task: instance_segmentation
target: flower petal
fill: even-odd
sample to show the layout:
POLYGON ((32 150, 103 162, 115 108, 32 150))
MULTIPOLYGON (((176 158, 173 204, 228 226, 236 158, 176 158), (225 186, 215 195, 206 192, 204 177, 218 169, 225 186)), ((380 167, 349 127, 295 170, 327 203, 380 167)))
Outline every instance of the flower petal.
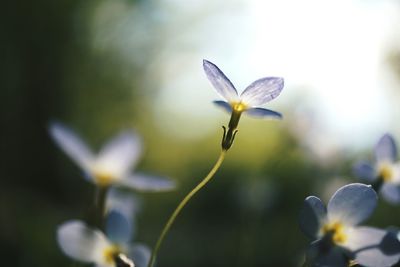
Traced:
POLYGON ((106 206, 107 211, 113 210, 117 210, 117 211, 122 213, 125 217, 132 221, 134 218, 135 214, 139 211, 141 204, 139 200, 130 192, 123 192, 115 187, 111 187, 109 190, 107 195, 106 206))
MULTIPOLYGON (((400 251, 396 251, 391 248, 386 246, 384 240, 388 235, 388 231, 370 227, 355 227, 348 235, 348 240, 345 245, 348 248, 355 254, 355 261, 363 266, 374 267, 391 266, 395 263, 399 261, 400 257, 400 251)), ((391 244, 396 244, 389 241, 388 243, 386 239, 386 243, 391 244)))
POLYGON ((151 250, 145 245, 139 243, 135 243, 137 244, 134 244, 130 247, 128 255, 132 259, 135 264, 135 267, 145 267, 147 266, 150 259, 151 254, 151 250))
POLYGON ((302 208, 300 212, 299 221, 300 227, 304 234, 305 234, 310 238, 314 240, 316 239, 322 222, 326 217, 326 209, 324 205, 320 199, 314 196, 310 196, 305 199, 302 208))
POLYGON ((222 108, 229 113, 233 112, 232 111, 232 108, 230 104, 224 101, 213 101, 213 103, 217 106, 222 108))
POLYGON ((128 172, 136 163, 141 153, 142 148, 141 141, 138 135, 131 131, 122 132, 105 145, 100 151, 99 156, 96 162, 96 166, 107 172, 116 176, 119 178, 128 172))
POLYGON ((393 137, 389 134, 384 134, 380 139, 377 144, 375 148, 375 156, 377 161, 380 162, 385 161, 390 162, 394 162, 397 158, 397 149, 396 144, 393 137))
POLYGON ((218 67, 214 64, 206 60, 203 60, 203 67, 206 74, 209 80, 212 84, 216 90, 223 98, 229 102, 236 101, 239 99, 238 94, 235 88, 231 82, 218 67))
POLYGON ((90 165, 94 158, 93 154, 83 141, 70 129, 60 123, 52 123, 49 128, 50 135, 53 139, 64 152, 79 166, 85 171, 88 172, 90 165))
POLYGON ((385 183, 384 182, 380 190, 382 197, 388 202, 392 204, 399 204, 400 202, 400 185, 388 182, 385 183))
POLYGON ((114 209, 109 211, 106 217, 106 232, 107 236, 113 243, 124 244, 128 243, 131 240, 133 227, 132 224, 133 222, 122 213, 114 209))
POLYGON ((243 103, 251 107, 255 107, 260 106, 279 96, 284 86, 284 82, 283 78, 275 77, 266 77, 255 81, 246 88, 243 92, 240 97, 243 103))
POLYGON ((376 171, 372 165, 368 162, 361 161, 361 162, 356 163, 353 167, 353 171, 356 176, 368 182, 371 182, 377 178, 376 175, 376 171))
POLYGON ((347 267, 348 265, 349 252, 341 247, 337 246, 331 246, 327 247, 322 240, 317 240, 311 244, 306 253, 306 263, 302 266, 323 267, 347 267))
POLYGON ((375 208, 377 204, 377 197, 376 193, 371 186, 363 184, 358 183, 354 183, 342 187, 338 190, 335 193, 330 200, 327 207, 328 219, 330 221, 338 221, 347 225, 348 226, 356 225, 360 223, 366 219, 371 215, 375 208))
POLYGON ((176 186, 175 182, 169 179, 161 177, 147 175, 143 174, 136 173, 120 181, 119 182, 120 185, 130 187, 137 190, 144 191, 168 191, 174 189, 176 186))
POLYGON ((268 109, 262 108, 252 108, 245 110, 245 113, 250 116, 258 118, 267 118, 278 119, 282 119, 282 115, 279 113, 268 109))
POLYGON ((59 245, 64 253, 68 256, 76 260, 88 263, 100 263, 104 262, 103 256, 103 252, 110 244, 102 232, 92 229, 88 227, 81 221, 75 220, 67 221, 57 228, 57 240, 59 245))

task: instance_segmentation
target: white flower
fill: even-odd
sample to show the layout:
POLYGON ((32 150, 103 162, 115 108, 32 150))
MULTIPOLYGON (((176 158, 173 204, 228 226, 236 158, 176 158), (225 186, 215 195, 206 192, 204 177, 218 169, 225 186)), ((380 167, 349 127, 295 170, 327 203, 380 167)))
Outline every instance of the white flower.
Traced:
POLYGON ((150 257, 150 250, 145 246, 140 244, 132 245, 125 243, 116 243, 107 238, 101 231, 88 227, 82 221, 76 220, 72 220, 64 223, 57 229, 57 241, 62 251, 68 256, 78 261, 86 263, 93 263, 98 267, 116 267, 118 261, 123 261, 127 267, 128 266, 145 267, 150 257))
POLYGON ((50 125, 50 134, 59 146, 85 173, 89 180, 100 186, 120 185, 130 187, 139 190, 157 191, 174 189, 175 185, 173 181, 163 178, 151 176, 138 173, 132 173, 131 170, 137 163, 141 152, 141 142, 138 136, 132 131, 125 131, 120 133, 105 145, 102 148, 98 154, 94 154, 80 138, 70 129, 59 123, 54 123, 50 125))
POLYGON ((375 162, 373 163, 362 161, 355 164, 354 169, 355 174, 367 182, 371 183, 376 190, 380 192, 385 200, 393 204, 400 204, 400 165, 397 159, 397 147, 394 138, 389 134, 385 134, 380 138, 375 147, 375 162))
POLYGON ((400 253, 390 253, 391 242, 387 239, 391 234, 387 231, 371 227, 361 226, 358 225, 364 221, 373 213, 377 203, 377 196, 374 190, 370 186, 356 183, 347 185, 337 190, 330 200, 326 209, 319 198, 313 196, 307 197, 300 215, 300 226, 303 232, 313 240, 315 240, 311 245, 308 255, 313 263, 312 266, 347 266, 349 260, 354 260, 359 264, 369 267, 375 267, 390 266, 397 262, 400 258, 400 253))
POLYGON ((239 113, 243 112, 251 116, 258 117, 266 117, 281 118, 282 116, 280 113, 260 107, 261 106, 277 97, 282 91, 284 84, 283 78, 277 77, 267 77, 259 79, 250 84, 239 96, 237 91, 232 83, 216 65, 206 60, 203 60, 203 68, 208 78, 216 90, 226 101, 214 101, 215 104, 222 107, 229 112, 239 113))

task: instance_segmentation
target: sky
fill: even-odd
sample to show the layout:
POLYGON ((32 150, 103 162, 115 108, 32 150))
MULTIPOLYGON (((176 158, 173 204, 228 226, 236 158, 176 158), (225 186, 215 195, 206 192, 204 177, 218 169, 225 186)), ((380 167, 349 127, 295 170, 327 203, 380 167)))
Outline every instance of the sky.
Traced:
POLYGON ((348 0, 327 1, 315 0, 294 1, 290 0, 272 1, 253 0, 205 1, 164 0, 154 2, 151 7, 141 7, 151 11, 151 18, 143 17, 144 11, 136 8, 130 10, 112 1, 104 1, 96 21, 117 21, 106 29, 101 22, 94 29, 94 46, 114 45, 127 58, 133 61, 145 60, 149 65, 145 79, 149 88, 157 88, 157 95, 151 99, 155 119, 162 130, 183 138, 198 138, 215 129, 215 123, 228 116, 211 105, 211 101, 219 98, 204 74, 202 67, 202 59, 207 59, 219 66, 235 85, 239 92, 256 79, 267 76, 280 76, 285 78, 285 88, 280 97, 268 104, 268 108, 281 110, 294 120, 305 120, 313 122, 316 135, 324 139, 327 145, 370 146, 382 133, 398 131, 395 121, 399 119, 396 101, 398 84, 388 64, 388 56, 398 42, 399 7, 396 1, 348 0), (155 52, 150 58, 142 55, 134 55, 130 49, 145 46, 150 42, 156 43, 155 52), (103 40, 97 36, 113 36, 103 40), (195 120, 197 127, 190 126, 195 120))

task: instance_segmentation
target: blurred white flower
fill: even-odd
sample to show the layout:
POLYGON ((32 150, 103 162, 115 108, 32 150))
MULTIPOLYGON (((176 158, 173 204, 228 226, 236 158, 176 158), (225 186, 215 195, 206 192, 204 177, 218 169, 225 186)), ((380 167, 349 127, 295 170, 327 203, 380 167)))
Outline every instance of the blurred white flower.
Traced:
MULTIPOLYGON (((139 244, 131 244, 123 242, 115 242, 108 238, 104 233, 99 230, 88 227, 84 222, 77 220, 72 220, 64 223, 57 229, 57 240, 61 249, 66 255, 75 260, 86 263, 92 263, 99 267, 115 267, 119 266, 140 267, 144 267, 147 265, 150 255, 150 251, 146 246, 139 244)), ((122 220, 123 217, 115 214, 115 218, 112 220, 122 220)))
POLYGON ((149 191, 155 191, 170 190, 175 187, 175 183, 169 179, 137 173, 132 173, 132 169, 137 163, 141 153, 142 145, 138 135, 132 131, 126 131, 122 132, 108 142, 100 151, 97 155, 93 153, 81 139, 70 129, 59 123, 52 123, 49 130, 52 137, 59 146, 84 172, 86 177, 92 182, 101 187, 107 187, 113 185, 124 186, 138 190, 149 191))
POLYGON ((373 163, 362 161, 355 164, 354 171, 356 175, 367 182, 372 184, 375 189, 380 192, 385 200, 393 204, 400 204, 400 164, 397 160, 397 147, 394 138, 389 134, 384 134, 377 143, 375 147, 375 162, 373 163))

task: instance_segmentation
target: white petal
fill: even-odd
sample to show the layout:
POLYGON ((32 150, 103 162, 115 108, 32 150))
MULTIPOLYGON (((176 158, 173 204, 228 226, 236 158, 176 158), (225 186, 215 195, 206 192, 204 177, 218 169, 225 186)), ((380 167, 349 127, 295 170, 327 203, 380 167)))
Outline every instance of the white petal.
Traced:
POLYGON ((268 109, 262 108, 251 108, 246 110, 245 109, 245 114, 257 118, 264 118, 269 119, 267 118, 276 119, 282 119, 282 115, 279 113, 268 109))
POLYGON ((240 97, 242 102, 247 105, 251 107, 257 107, 262 105, 277 97, 281 92, 283 88, 284 84, 284 80, 282 78, 274 77, 268 77, 257 80, 248 86, 243 92, 240 97))
POLYGON ((348 248, 355 254, 355 258, 356 262, 364 266, 370 267, 374 267, 391 266, 395 263, 400 259, 400 253, 392 250, 389 246, 390 244, 386 245, 385 243, 389 243, 391 242, 384 239, 389 235, 388 231, 370 227, 355 227, 348 234, 348 239, 345 245, 348 248))
POLYGON ((397 158, 397 147, 393 137, 389 134, 384 134, 380 139, 377 144, 375 148, 375 156, 377 161, 380 162, 394 162, 397 158))
POLYGON ((383 198, 388 202, 395 205, 398 204, 400 204, 400 184, 396 184, 388 182, 384 182, 380 190, 380 192, 383 198))
POLYGON ((213 103, 217 106, 222 108, 229 113, 233 112, 232 111, 232 108, 230 104, 224 101, 213 101, 213 103))
POLYGON ((300 211, 299 222, 301 230, 310 238, 314 240, 317 238, 320 229, 322 224, 326 219, 326 208, 320 199, 314 196, 310 196, 305 199, 302 209, 300 211))
POLYGON ((376 193, 371 186, 363 184, 358 183, 354 183, 342 187, 338 190, 335 193, 330 200, 327 207, 328 216, 328 220, 331 222, 337 221, 343 223, 348 226, 356 225, 367 219, 373 212, 377 204, 377 197, 376 193))
POLYGON ((218 67, 214 64, 206 60, 203 60, 203 67, 206 74, 209 80, 212 84, 216 90, 223 98, 229 102, 233 102, 238 101, 239 98, 236 90, 233 85, 230 81, 218 67))
POLYGON ((68 221, 59 226, 57 232, 57 240, 59 245, 64 253, 68 256, 76 260, 88 263, 98 263, 100 264, 104 262, 103 251, 111 245, 102 232, 92 229, 88 227, 81 221, 75 220, 71 220, 73 221, 68 221))
POLYGON ((151 250, 145 245, 137 243, 133 245, 132 245, 130 249, 129 250, 128 256, 132 259, 135 265, 135 267, 145 267, 147 266, 150 259, 151 254, 151 250))
POLYGON ((120 178, 128 172, 136 163, 141 153, 141 142, 139 137, 132 131, 126 131, 122 132, 105 145, 101 150, 95 164, 96 168, 98 168, 108 174, 115 176, 114 178, 120 178))
POLYGON ((81 139, 70 129, 63 125, 59 123, 52 123, 49 128, 50 133, 53 139, 66 154, 78 165, 85 171, 88 172, 90 164, 92 163, 94 157, 91 151, 81 139))
POLYGON ((130 192, 123 192, 115 187, 111 187, 113 188, 110 188, 107 195, 106 206, 107 210, 113 210, 111 209, 117 210, 122 213, 130 220, 134 220, 135 213, 139 211, 141 204, 138 198, 137 198, 130 192))
POLYGON ((167 178, 160 177, 147 175, 138 173, 136 173, 120 181, 119 182, 120 185, 130 187, 137 190, 144 191, 168 191, 174 189, 176 186, 175 182, 167 178))
POLYGON ((122 244, 126 244, 131 240, 133 232, 133 221, 118 210, 113 209, 107 212, 106 219, 106 224, 105 231, 108 237, 113 243, 122 244))

